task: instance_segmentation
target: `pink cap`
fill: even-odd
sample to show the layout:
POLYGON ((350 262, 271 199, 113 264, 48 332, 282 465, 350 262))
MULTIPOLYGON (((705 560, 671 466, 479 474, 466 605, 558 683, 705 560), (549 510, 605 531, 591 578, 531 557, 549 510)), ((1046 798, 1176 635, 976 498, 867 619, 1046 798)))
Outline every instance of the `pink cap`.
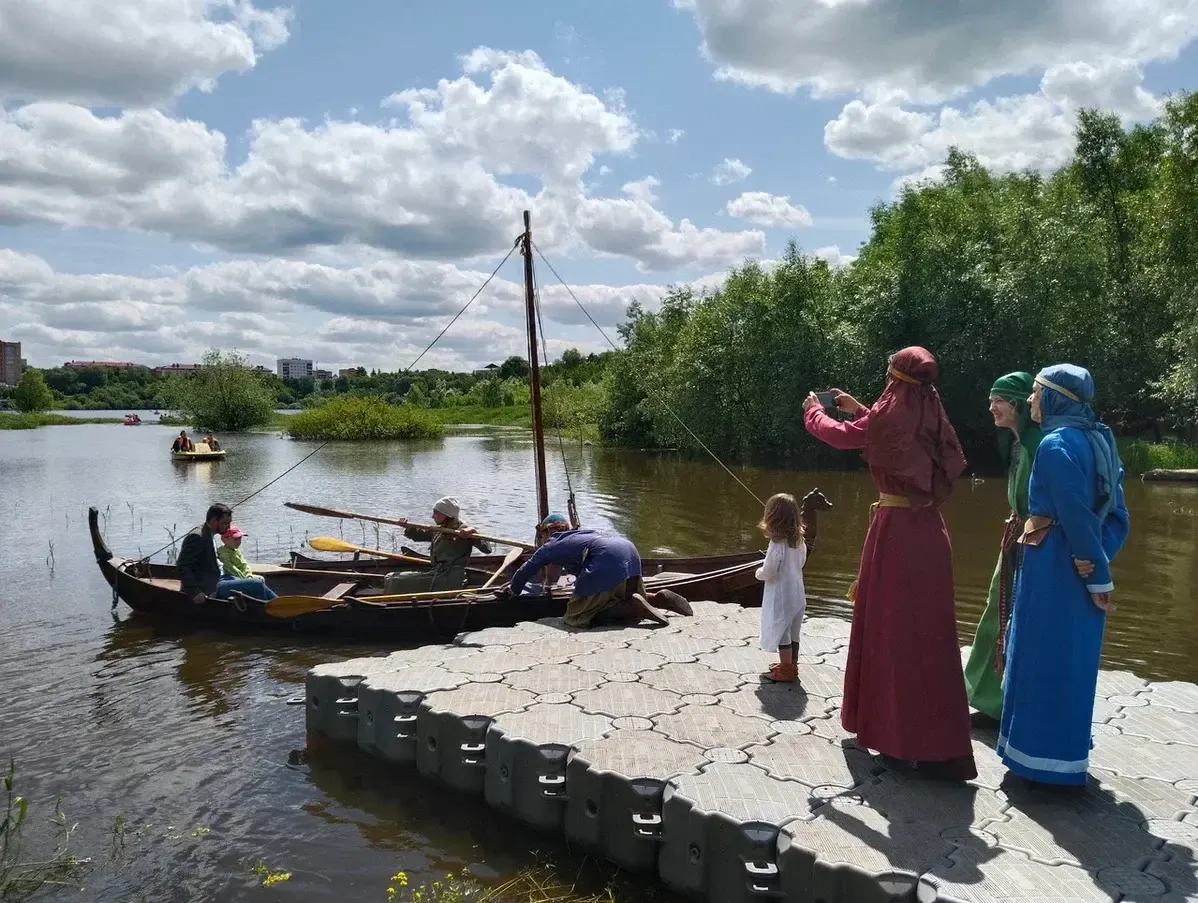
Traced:
POLYGON ((241 538, 247 535, 239 526, 231 525, 225 532, 223 535, 234 539, 241 538))

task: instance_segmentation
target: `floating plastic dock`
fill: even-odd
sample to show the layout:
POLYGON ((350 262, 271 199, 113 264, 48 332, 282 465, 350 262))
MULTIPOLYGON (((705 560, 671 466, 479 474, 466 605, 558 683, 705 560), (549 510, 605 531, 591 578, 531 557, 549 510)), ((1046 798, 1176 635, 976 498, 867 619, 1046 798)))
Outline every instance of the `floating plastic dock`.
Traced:
POLYGON ((1090 783, 1084 795, 1066 796, 1028 789, 1010 780, 993 750, 995 733, 975 730, 973 744, 980 777, 966 786, 948 785, 885 764, 843 732, 838 715, 850 625, 834 619, 809 619, 803 628, 799 685, 762 685, 758 676, 771 659, 757 647, 759 611, 699 602, 693 618, 673 618, 665 629, 620 628, 574 631, 553 619, 459 635, 455 643, 319 665, 306 677, 307 728, 483 800, 491 806, 633 872, 654 874, 675 892, 712 903, 784 900, 799 903, 989 903, 1000 900, 1027 903, 1175 903, 1198 899, 1198 685, 1148 682, 1125 671, 1099 675, 1090 783))

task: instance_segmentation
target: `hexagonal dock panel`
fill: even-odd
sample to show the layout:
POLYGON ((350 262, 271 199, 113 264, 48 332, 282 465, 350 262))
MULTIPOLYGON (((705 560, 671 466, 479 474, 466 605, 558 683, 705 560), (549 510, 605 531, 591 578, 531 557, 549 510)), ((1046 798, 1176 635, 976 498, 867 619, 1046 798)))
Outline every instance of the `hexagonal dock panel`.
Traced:
POLYGON ((480 800, 631 871, 655 875, 673 890, 709 903, 745 903, 769 899, 813 903, 1177 903, 1198 899, 1198 686, 1176 682, 1150 682, 1128 672, 1104 670, 1098 680, 1089 784, 1080 794, 1060 795, 1032 787, 1008 774, 994 751, 995 732, 977 729, 972 739, 979 776, 967 785, 942 784, 858 747, 839 719, 850 624, 837 619, 808 619, 803 626, 798 684, 770 684, 759 677, 773 658, 756 647, 757 611, 706 602, 694 604, 694 617, 671 617, 667 627, 575 630, 554 619, 461 634, 454 643, 318 665, 306 681, 306 727, 480 800))

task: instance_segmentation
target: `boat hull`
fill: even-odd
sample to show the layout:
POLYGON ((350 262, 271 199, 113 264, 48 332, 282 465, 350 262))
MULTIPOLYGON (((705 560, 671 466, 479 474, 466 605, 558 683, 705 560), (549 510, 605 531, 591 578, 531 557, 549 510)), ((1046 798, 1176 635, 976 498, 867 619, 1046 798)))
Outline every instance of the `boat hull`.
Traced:
MULTIPOLYGON (((347 595, 327 609, 281 620, 266 613, 264 603, 243 597, 235 601, 207 598, 197 605, 179 590, 177 568, 119 558, 112 553, 100 531, 98 510, 89 508, 89 528, 97 564, 113 592, 114 607, 118 599, 140 614, 173 622, 234 630, 286 631, 287 635, 405 643, 445 641, 463 631, 563 615, 569 593, 511 598, 481 592, 472 599, 437 598, 387 603, 371 603, 364 583, 376 580, 379 573, 363 573, 361 596, 347 595)), ((760 602, 760 585, 754 577, 760 554, 747 561, 697 573, 669 572, 647 576, 648 589, 668 588, 691 600, 708 599, 731 602, 760 602)), ((272 589, 280 595, 321 596, 343 582, 348 582, 346 566, 352 562, 335 562, 340 570, 324 574, 318 569, 270 568, 268 578, 272 589)), ((677 565, 710 559, 661 559, 677 565)), ((470 577, 475 586, 486 578, 481 572, 470 577)))

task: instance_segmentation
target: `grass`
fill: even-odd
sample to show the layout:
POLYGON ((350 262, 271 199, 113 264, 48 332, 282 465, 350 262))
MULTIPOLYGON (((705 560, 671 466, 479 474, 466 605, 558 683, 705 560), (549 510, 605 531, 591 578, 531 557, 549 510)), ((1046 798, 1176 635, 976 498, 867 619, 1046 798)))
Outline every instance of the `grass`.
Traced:
POLYGON ((16 430, 33 429, 43 426, 60 426, 86 424, 119 424, 123 422, 123 418, 104 417, 95 417, 83 418, 51 413, 30 413, 0 412, 0 430, 16 430))
POLYGON ((468 874, 447 874, 444 878, 417 885, 409 884, 408 874, 401 871, 392 876, 387 891, 387 903, 606 903, 635 898, 645 902, 660 899, 656 888, 646 888, 622 875, 612 866, 607 880, 597 882, 603 887, 591 893, 578 887, 580 875, 573 880, 557 874, 553 867, 543 863, 521 869, 514 877, 497 884, 484 884, 468 874))
POLYGON ((1179 470, 1188 469, 1198 469, 1198 446, 1173 440, 1156 443, 1141 440, 1119 439, 1118 443, 1120 455, 1127 475, 1138 475, 1153 469, 1179 470))
POLYGON ((382 440, 438 438, 444 434, 444 426, 426 410, 408 406, 394 406, 377 397, 361 396, 339 396, 293 415, 287 415, 283 428, 291 438, 317 440, 382 440))
POLYGON ((56 805, 52 821, 56 837, 51 850, 39 854, 28 853, 25 844, 24 829, 29 816, 28 801, 16 792, 15 763, 10 759, 8 771, 3 780, 3 817, 0 823, 0 900, 16 902, 27 900, 44 891, 69 887, 77 883, 90 864, 88 860, 78 858, 69 852, 69 842, 76 826, 68 822, 60 807, 56 805))

